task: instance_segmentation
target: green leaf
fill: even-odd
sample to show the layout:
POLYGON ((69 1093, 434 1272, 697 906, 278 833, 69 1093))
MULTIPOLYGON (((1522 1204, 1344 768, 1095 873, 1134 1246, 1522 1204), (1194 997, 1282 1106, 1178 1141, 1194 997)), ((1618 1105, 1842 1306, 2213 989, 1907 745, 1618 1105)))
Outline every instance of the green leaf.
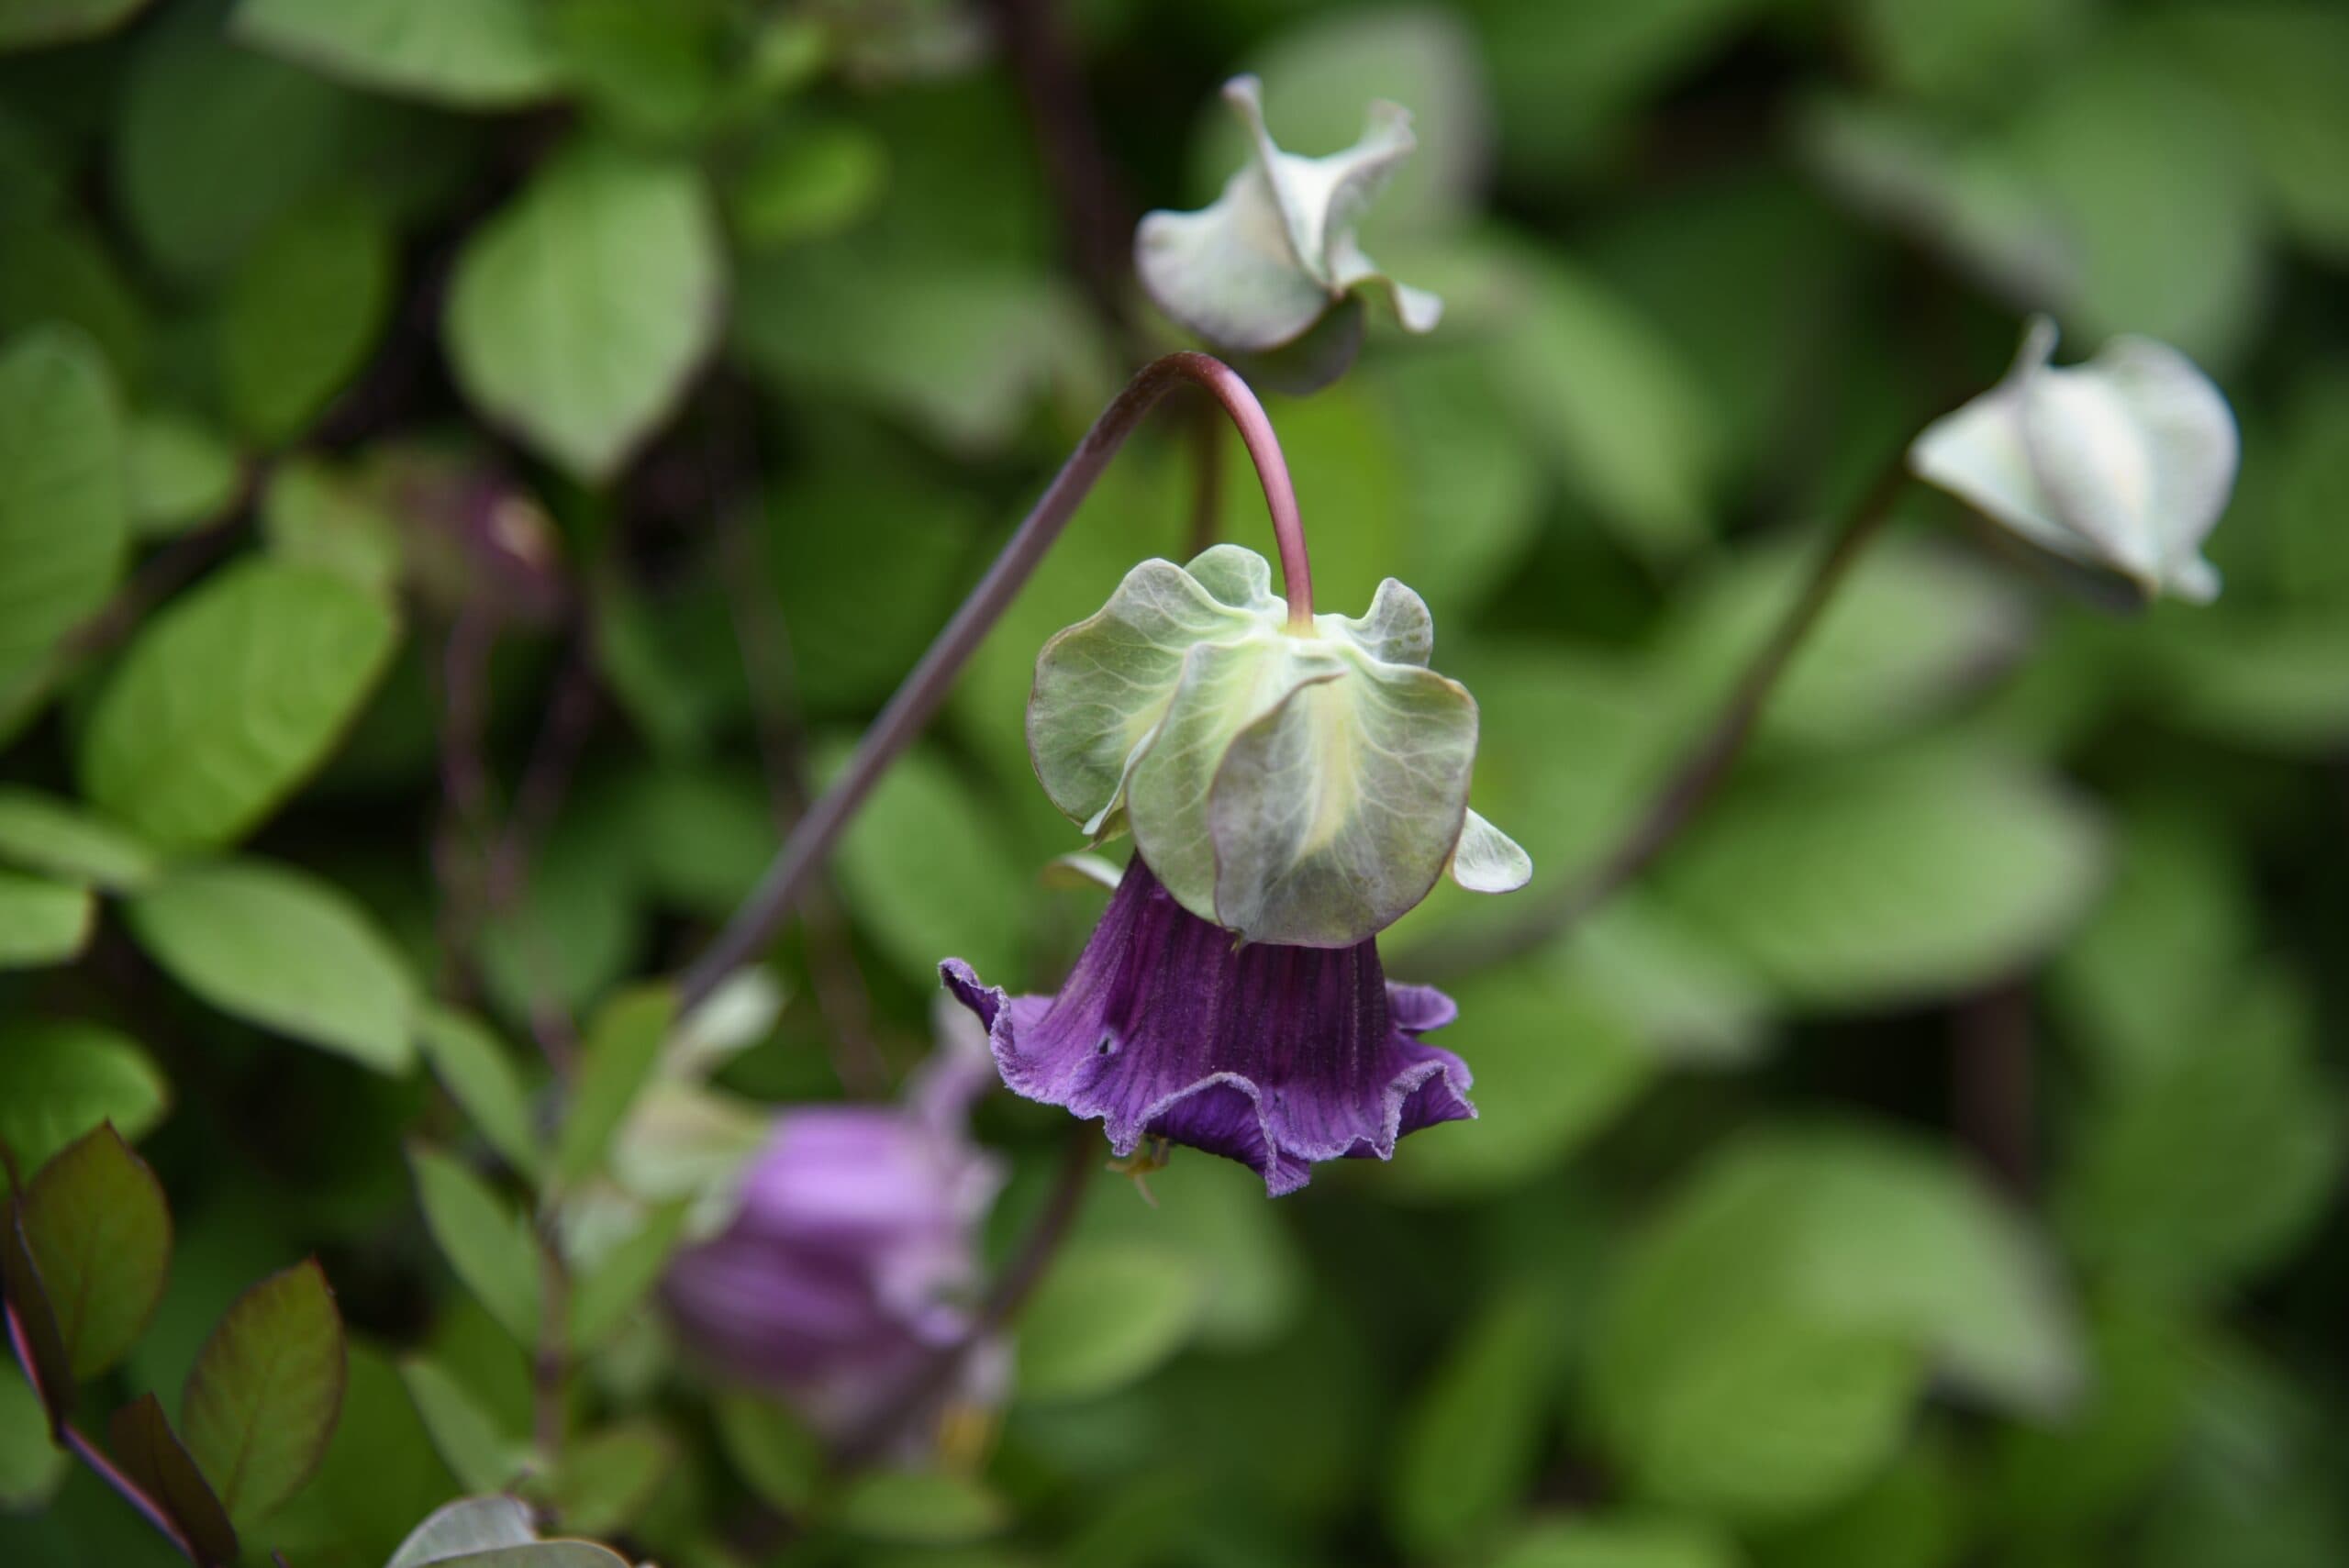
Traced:
POLYGON ((50 1443, 46 1415, 31 1385, 7 1366, 0 1366, 0 1512, 16 1513, 36 1512, 45 1507, 72 1461, 69 1454, 50 1443))
POLYGON ((1692 550, 1711 533, 1711 490, 1723 448, 1719 418, 1703 384, 1655 327, 1602 282, 1546 255, 1515 260, 1517 297, 1499 330, 1493 372, 1519 421, 1521 437, 1553 462, 1556 478, 1643 555, 1667 558, 1692 550))
POLYGON ((2349 69, 2349 18, 2332 6, 2265 1, 2258 4, 2203 4, 2163 8, 2154 34, 2179 67, 2195 72, 2225 96, 2254 161, 2286 221, 2306 244, 2336 261, 2349 254, 2349 198, 2336 174, 2349 156, 2349 109, 2337 87, 2349 69))
POLYGON ((771 250, 838 233, 865 216, 878 200, 889 176, 886 147, 868 130, 850 123, 812 123, 791 127, 774 136, 748 163, 728 194, 735 222, 745 246, 754 251, 771 250))
POLYGON ((2101 880, 2101 838, 2096 819, 2044 777, 1985 754, 1938 745, 1777 771, 1742 782, 1692 826, 1656 871, 1656 885, 1669 906, 1800 1006, 1850 1008, 1901 996, 1953 992, 2006 975, 2053 947, 2085 912, 2101 880))
POLYGON ((715 340, 725 270, 709 202, 692 167, 590 142, 568 149, 541 169, 523 193, 473 235, 457 263, 445 326, 448 347, 460 384, 476 406, 584 480, 603 480, 615 473, 672 411, 715 340))
POLYGON ((151 256, 174 274, 208 279, 231 265, 286 212, 340 172, 361 107, 347 94, 316 75, 235 45, 226 35, 220 5, 174 6, 132 45, 111 141, 113 192, 129 228, 151 256))
POLYGON ((1880 75, 1904 94, 1920 96, 1994 95, 2042 64, 2084 31, 2091 7, 2083 0, 1865 0, 1856 7, 1861 45, 1880 75))
POLYGON ((846 1531, 873 1540, 942 1547, 980 1539, 999 1532, 1011 1518, 1004 1501, 978 1481, 942 1471, 881 1471, 869 1472, 851 1482, 837 1504, 837 1521, 846 1531))
POLYGON ((173 1432, 159 1399, 150 1391, 115 1413, 108 1429, 112 1457, 146 1493, 162 1505, 205 1564, 229 1564, 239 1561, 239 1538, 225 1506, 179 1436, 173 1432))
POLYGON ((428 1004, 419 1009, 417 1021, 417 1044, 430 1068, 491 1147, 518 1173, 534 1177, 541 1161, 525 1085, 507 1048, 486 1027, 469 1015, 428 1004))
POLYGON ((2173 1069, 2182 1058, 2207 1049, 2207 1024, 2223 997, 2240 987, 2259 940, 2254 897, 2231 837, 2215 815, 2166 804, 2128 812, 2120 842, 2117 875, 2089 919, 2059 956, 2051 974, 2051 990, 2071 1038, 2085 1047, 2103 1084, 2119 1089, 2173 1069))
POLYGON ((47 654, 59 639, 104 605, 122 569, 128 518, 124 435, 112 378, 93 343, 71 328, 44 327, 18 335, 0 355, 0 672, 12 672, 47 654))
POLYGON ((130 1037, 77 1018, 17 1018, 0 1025, 0 1138, 24 1172, 39 1172, 55 1152, 106 1121, 134 1143, 153 1129, 172 1106, 172 1084, 130 1037))
POLYGON ((1415 1556, 1428 1556, 1478 1539, 1501 1518, 1533 1479, 1544 1421, 1552 1401, 1551 1380, 1562 1349, 1557 1332, 1560 1305, 1549 1292, 1523 1284, 1493 1297, 1472 1319, 1423 1385, 1399 1423, 1391 1454, 1391 1482, 1386 1509, 1396 1539, 1415 1556))
POLYGON ((651 1077, 675 1012, 675 997, 666 986, 646 985, 616 997, 600 1011, 585 1040, 556 1144, 552 1175, 559 1184, 573 1184, 596 1171, 603 1162, 613 1135, 651 1077))
POLYGON ((1278 1340, 1307 1304, 1308 1273, 1277 1206, 1266 1204, 1262 1179, 1234 1162, 1184 1156, 1146 1178, 1151 1202, 1143 1204, 1119 1184, 1097 1184, 1074 1232, 1077 1244, 1138 1244, 1185 1257, 1201 1286, 1196 1337, 1198 1343, 1227 1353, 1278 1340))
POLYGON ((78 955, 87 941, 95 922, 95 902, 87 889, 0 869, 0 970, 47 967, 66 962, 78 955))
POLYGON ((14 0, 0 15, 0 50, 45 47, 100 36, 123 25, 150 0, 14 0))
POLYGON ((694 1206, 679 1202, 656 1208, 645 1217, 643 1223, 607 1251, 575 1281, 570 1307, 570 1340, 575 1351, 595 1351, 624 1327, 661 1278, 669 1260, 685 1239, 686 1223, 694 1206))
POLYGON ((1461 1016, 1436 1038, 1472 1064, 1479 1118, 1473 1127, 1428 1129, 1397 1146, 1393 1169, 1383 1178, 1403 1192, 1435 1198, 1464 1198, 1505 1189, 1554 1167, 1628 1106, 1656 1073, 1658 1059, 1619 1008, 1604 1002, 1590 986, 1568 983, 1535 962, 1480 973, 1452 987, 1461 1016))
POLYGON ((240 266, 228 291, 220 323, 220 372, 228 407, 245 432, 266 446, 284 443, 300 434, 362 368, 390 309, 394 280, 393 236, 375 206, 362 196, 340 194, 298 210, 278 226, 240 266))
POLYGON ((178 533, 217 518, 237 496, 243 477, 239 457, 224 436, 189 416, 161 410, 134 415, 127 430, 128 500, 131 527, 138 535, 151 537, 178 533))
POLYGON ((184 865, 126 903, 131 930, 151 957, 190 991, 221 1010, 390 1073, 404 1073, 413 1060, 414 984, 397 952, 360 906, 339 889, 292 868, 250 859, 184 865))
POLYGON ((677 1465, 676 1443, 662 1429, 648 1420, 636 1419, 578 1437, 566 1446, 561 1464, 548 1484, 553 1512, 564 1529, 588 1535, 618 1534, 634 1524, 677 1465))
POLYGON ((256 560, 231 567, 186 594, 145 625, 100 695, 80 745, 80 773, 89 800, 168 850, 223 845, 246 834, 322 762, 361 707, 388 663, 397 635, 397 619, 386 604, 340 578, 315 570, 256 560))
POLYGON ((398 1373, 431 1437, 432 1443, 460 1485, 470 1491, 495 1492, 507 1486, 532 1466, 528 1442, 502 1429, 494 1417, 482 1407, 457 1377, 426 1358, 411 1357, 402 1362, 398 1373))
POLYGON ((1705 1525, 1663 1518, 1612 1518, 1601 1517, 1542 1521, 1523 1529, 1490 1562, 1490 1568, 1740 1568, 1742 1561, 1730 1539, 1705 1525))
POLYGON ((315 0, 240 0, 230 28, 237 38, 349 83, 470 110, 508 108, 551 96, 558 83, 558 68, 540 10, 530 0, 339 0, 323 6, 315 0))
POLYGON ((540 1247, 526 1219, 462 1163, 430 1150, 416 1146, 408 1153, 428 1229, 458 1277, 518 1343, 534 1351, 538 1342, 541 1307, 540 1247))
POLYGON ((725 1389, 715 1395, 714 1408, 720 1444, 729 1461, 752 1490, 771 1505, 789 1515, 807 1508, 824 1475, 827 1456, 821 1440, 781 1404, 743 1391, 725 1389))
MULTIPOLYGON (((848 905, 867 935, 907 977, 932 978, 940 957, 952 954, 1005 973, 1016 969, 1021 948, 1015 913, 1032 899, 1030 877, 1007 843, 1000 818, 991 806, 934 747, 916 746, 890 768, 843 836, 833 860, 848 905)), ((818 755, 818 776, 829 777, 845 759, 845 748, 827 747, 818 755)))
POLYGON ((1920 1432, 1892 1464, 1864 1488, 1826 1512, 1763 1536, 1755 1544, 1755 1556, 1762 1568, 1950 1568, 1963 1559, 1971 1527, 1972 1473, 1961 1473, 1949 1446, 1930 1427, 1920 1432))
POLYGON ((74 1377, 88 1379, 117 1363, 135 1345, 161 1298, 169 1268, 173 1228, 165 1196, 152 1172, 109 1126, 100 1126, 52 1157, 28 1185, 17 1207, 25 1241, 39 1270, 74 1377))
POLYGON ((134 890, 155 876, 158 862, 152 851, 134 835, 75 803, 29 788, 0 785, 0 860, 53 877, 116 891, 134 890))
POLYGON ((2061 1407, 2079 1385, 2070 1320, 2028 1233, 1969 1179, 1927 1151, 1854 1129, 1752 1136, 1717 1155, 1634 1244, 1617 1273, 1590 1355, 1592 1411, 1611 1449, 1650 1495, 1748 1520, 1788 1519, 1849 1495, 1890 1456, 1929 1364, 1987 1400, 2043 1414, 2061 1407))
POLYGON ((371 1568, 389 1558, 423 1517, 451 1496, 454 1485, 392 1364, 360 1338, 348 1346, 348 1379, 341 1420, 315 1476, 268 1524, 268 1536, 293 1563, 327 1562, 344 1553, 356 1568, 371 1568))
POLYGON ((288 1498, 308 1479, 327 1450, 340 1411, 346 1380, 343 1329, 331 1290, 315 1260, 275 1273, 253 1285, 231 1306, 200 1351, 183 1394, 182 1426, 189 1452, 212 1484, 231 1518, 247 1529, 288 1498))
POLYGON ((2230 361, 2247 345, 2263 315, 2266 225, 2264 199, 2235 121, 2223 99, 2147 50, 2110 50, 2074 70, 2044 77, 2000 149, 2062 219, 2070 248, 2080 262, 2078 291, 2065 313, 2091 337, 2138 332, 2175 346, 2203 364, 2230 361))
POLYGON ((1066 1250, 1040 1284, 1019 1321, 1018 1384, 1021 1398, 1041 1401, 1093 1398, 1135 1382, 1174 1353, 1194 1332, 1204 1299, 1203 1281, 1179 1254, 1146 1245, 1109 1243, 1066 1250))
POLYGON ((731 327, 751 363, 785 389, 853 398, 910 423, 951 449, 967 454, 998 451, 1020 434, 1046 391, 1069 384, 1088 385, 1087 331, 1080 303, 1065 288, 1030 271, 993 261, 896 250, 807 246, 768 256, 745 271, 731 327))
POLYGON ((2316 1030, 2310 999, 2284 977, 2255 973, 2248 979, 2239 972, 2208 1011, 2196 1016, 2173 1057, 2113 1087, 2090 1115, 2057 1191, 2056 1211, 2065 1238, 2085 1262, 2143 1289, 2195 1295, 2217 1291, 2286 1257, 2323 1212, 2344 1159, 2343 1127, 2336 1090, 2315 1067, 2316 1030))
MULTIPOLYGON (((1913 728, 1968 690, 1985 683, 2025 651, 2028 628, 2023 605, 2006 579, 1950 549, 1902 536, 1877 543, 1857 562, 1786 668, 1764 711, 1761 736, 1819 746, 1872 744, 1913 728)), ((1675 698, 1685 693, 1690 713, 1713 714, 1782 621, 1813 564, 1818 545, 1807 539, 1799 548, 1757 553, 1687 596, 1658 656, 1670 672, 1675 698)))
POLYGON ((362 478, 312 458, 297 455, 283 460, 273 471, 262 502, 262 527, 273 555, 282 561, 333 573, 371 592, 388 595, 399 584, 405 560, 398 521, 362 478))

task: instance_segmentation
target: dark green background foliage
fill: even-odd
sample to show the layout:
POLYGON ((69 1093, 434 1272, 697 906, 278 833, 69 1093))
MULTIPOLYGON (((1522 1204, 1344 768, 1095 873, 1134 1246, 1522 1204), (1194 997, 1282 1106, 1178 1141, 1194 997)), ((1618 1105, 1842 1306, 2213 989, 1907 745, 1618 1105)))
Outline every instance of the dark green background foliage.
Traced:
MULTIPOLYGON (((1475 800, 1559 886, 1621 831, 1771 626, 1826 530, 1920 425, 1996 377, 2030 308, 2055 313, 2076 355, 2119 330, 2175 341, 2229 390, 2245 436, 2217 606, 2109 618, 2013 568, 1954 506, 1913 489, 1796 663, 1731 786, 1646 878, 1564 940, 1450 980, 1482 1111, 1269 1205, 1247 1172, 1189 1154, 1152 1179, 1156 1207, 1104 1176, 1030 1314, 1000 1432, 928 1470, 853 1487, 795 1535, 807 1468, 774 1413, 681 1371, 640 1299, 678 1218, 657 1213, 571 1319, 584 1344, 554 1511, 670 1564, 1490 1564, 1497 1568, 2335 1567, 2349 1559, 2342 1080, 2349 1005, 2349 12, 2323 0, 1475 0, 1450 8, 1256 0, 0 0, 0 1130, 28 1171, 106 1118, 155 1167, 177 1226, 161 1306, 95 1401, 177 1389, 209 1327, 246 1284, 316 1253, 352 1333, 341 1421, 320 1470, 259 1536, 300 1566, 374 1565, 429 1508, 508 1478, 530 1435, 527 1341, 544 1309, 512 1178, 596 1167, 596 1126, 538 1150, 530 1038, 587 1029, 617 1116, 661 1022, 623 988, 690 957, 1123 376, 1180 339, 1140 300, 1125 251, 1141 208, 1203 203, 1241 155, 1214 89, 1253 68, 1286 146, 1334 150, 1374 95, 1412 107, 1422 146, 1366 229, 1371 254, 1451 306, 1428 339, 1378 328, 1344 381, 1269 406, 1296 471, 1326 608, 1357 613, 1386 574, 1419 587, 1484 715, 1475 800)), ((1019 724, 1035 650, 1144 556, 1185 551, 1197 451, 1180 398, 1131 446, 837 856, 827 893, 776 955, 788 1005, 722 1082, 758 1101, 870 1093, 929 1050, 936 960, 1048 985, 1099 907, 1036 876, 1077 840, 1034 786, 1019 724)), ((0 1553, 14 1565, 164 1561, 122 1503, 48 1455, 29 1394, 0 1373, 0 1553)), ((979 1128, 1020 1167, 989 1231, 999 1256, 1037 1206, 1064 1118, 998 1095, 979 1128)), ((1392 972, 1517 915, 1444 890, 1384 940, 1392 972)), ((1223 536, 1268 545, 1253 479, 1224 441, 1223 536)))

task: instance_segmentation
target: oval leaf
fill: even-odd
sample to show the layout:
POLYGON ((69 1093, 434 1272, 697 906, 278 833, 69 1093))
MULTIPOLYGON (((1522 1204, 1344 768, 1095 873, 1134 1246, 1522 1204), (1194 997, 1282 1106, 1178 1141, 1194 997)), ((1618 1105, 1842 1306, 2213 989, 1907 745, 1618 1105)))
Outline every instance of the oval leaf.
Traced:
POLYGON ((117 1363, 134 1346, 162 1296, 171 1256, 172 1223, 164 1195, 152 1172, 110 1126, 102 1126, 74 1142, 44 1165, 27 1188, 19 1207, 25 1239, 38 1267, 75 1377, 89 1378, 117 1363))
POLYGON ((508 107, 548 96, 557 83, 557 61, 549 45, 539 8, 529 0, 339 0, 328 6, 310 0, 241 0, 230 27, 235 36, 273 53, 350 83, 465 108, 508 107))
POLYGON ((153 877, 158 864, 153 851, 135 835, 72 802, 28 788, 0 788, 0 859, 60 880, 119 891, 139 886, 153 877))
POLYGON ((521 1346, 536 1347, 540 1313, 540 1249, 524 1218, 461 1162, 421 1146, 408 1155, 428 1227, 459 1278, 521 1346))
POLYGON ((20 335, 0 357, 0 672, 12 672, 46 654, 58 639, 103 604, 121 570, 128 517, 123 432, 111 379, 96 348, 77 331, 44 327, 20 335))
POLYGON ((1081 1398, 1104 1394, 1141 1377, 1179 1349, 1197 1324, 1204 1297, 1202 1275, 1179 1255, 1153 1248, 1114 1244, 1071 1251, 1047 1276, 1021 1318, 1018 1383, 1022 1397, 1043 1400, 1081 1398))
POLYGON ((25 1171, 38 1171, 60 1150, 103 1123, 111 1123, 123 1137, 135 1142, 161 1119, 170 1103, 170 1087, 160 1071, 132 1040, 101 1025, 79 1021, 23 1020, 0 1027, 0 1140, 25 1171))
POLYGON ((403 1073, 411 1062, 414 986, 396 952, 359 906, 338 889, 294 870, 256 861, 238 861, 184 867, 128 902, 126 909, 134 933, 146 951, 182 984, 225 1012, 351 1057, 383 1073, 403 1073))
POLYGON ((48 967, 74 958, 86 944, 95 916, 95 901, 87 889, 0 869, 0 969, 48 967))
POLYGON ((225 571, 187 594, 144 627, 101 694, 79 751, 80 774, 90 800, 166 849, 225 844, 244 835, 324 760, 375 684, 393 651, 398 623, 387 605, 336 576, 308 569, 254 560, 225 571))
POLYGON ((724 267, 713 212, 698 176, 689 165, 589 143, 568 150, 546 165, 517 199, 473 235, 458 263, 444 328, 458 381, 475 405, 584 479, 612 474, 665 417, 715 340, 724 267))
POLYGON ((322 1457, 339 1418, 346 1377, 343 1328, 328 1284, 314 1260, 263 1279, 233 1303, 200 1352, 183 1395, 182 1423, 188 1450, 234 1519, 248 1525, 266 1515, 302 1485, 322 1457))

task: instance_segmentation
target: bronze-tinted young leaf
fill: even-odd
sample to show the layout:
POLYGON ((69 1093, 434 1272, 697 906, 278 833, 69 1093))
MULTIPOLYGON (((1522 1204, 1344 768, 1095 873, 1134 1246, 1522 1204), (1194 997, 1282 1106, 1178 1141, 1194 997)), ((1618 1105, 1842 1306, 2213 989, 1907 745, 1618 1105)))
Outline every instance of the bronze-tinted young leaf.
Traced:
POLYGON ((674 997, 663 987, 645 987, 619 996, 602 1010, 587 1040, 569 1111, 559 1137, 554 1173, 556 1181, 569 1183, 591 1172, 601 1162, 614 1132, 651 1077, 674 1010, 674 997))
POLYGON ((162 1296, 171 1255, 173 1225, 164 1195, 155 1175, 108 1123, 80 1138, 49 1162, 27 1186, 19 1207, 24 1237, 42 1280, 74 1376, 87 1379, 115 1364, 133 1347, 162 1296))
POLYGON ((232 1518, 250 1525, 288 1497, 306 1480, 324 1452, 340 1414, 346 1374, 343 1329, 331 1290, 314 1259, 270 1276, 249 1289, 226 1313, 201 1351, 183 1395, 182 1419, 188 1449, 217 1490, 232 1518))
POLYGON ((160 1403, 150 1391, 115 1413, 108 1428, 112 1457, 122 1471, 161 1509, 203 1565, 233 1564, 239 1557, 239 1540, 225 1507, 171 1426, 160 1403))
POLYGON ((53 1437, 61 1424, 74 1387, 70 1362, 39 1273, 27 1245, 15 1202, 7 1207, 5 1226, 0 1226, 0 1284, 4 1286, 11 1348, 47 1410, 53 1437))

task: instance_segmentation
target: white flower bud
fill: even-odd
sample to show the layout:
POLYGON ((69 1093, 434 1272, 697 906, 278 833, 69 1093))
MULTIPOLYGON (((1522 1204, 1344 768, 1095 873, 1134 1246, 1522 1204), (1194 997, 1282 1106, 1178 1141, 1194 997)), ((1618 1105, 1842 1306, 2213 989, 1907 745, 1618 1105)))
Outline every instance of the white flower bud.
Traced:
POLYGON ((2204 604, 2219 592, 2220 577, 2199 550, 2231 495, 2239 457, 2239 437, 2228 403, 2210 380, 2183 354, 2164 344, 2142 338, 2120 337, 2081 365, 2058 370, 2048 363, 2057 335, 2052 320, 2033 318, 2014 365, 1998 385, 1926 428, 1909 450, 1913 473, 1965 500, 2027 542, 2078 566, 2123 579, 2146 600, 2164 593, 2204 604))

